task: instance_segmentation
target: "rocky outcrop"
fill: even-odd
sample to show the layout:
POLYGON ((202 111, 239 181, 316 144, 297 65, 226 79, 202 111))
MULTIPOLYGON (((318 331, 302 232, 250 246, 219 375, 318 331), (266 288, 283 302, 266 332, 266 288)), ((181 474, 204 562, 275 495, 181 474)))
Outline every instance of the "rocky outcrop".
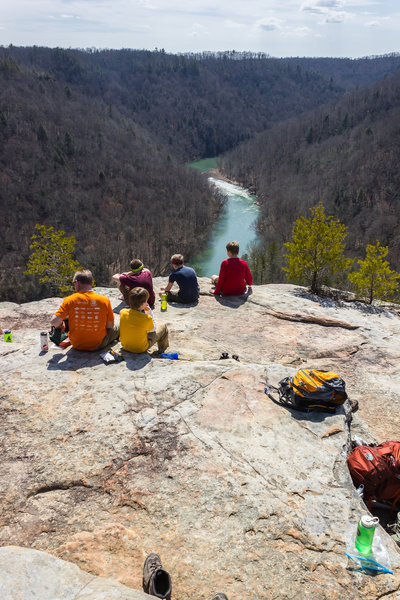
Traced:
POLYGON ((0 592, 2 600, 56 600, 60 599, 65 600, 148 600, 152 597, 140 591, 131 589, 112 580, 93 576, 69 562, 58 559, 46 553, 35 550, 12 546, 0 548, 1 575, 0 580, 0 592))
MULTIPOLYGON (((39 333, 61 301, 55 298, 22 305, 0 303, 0 326, 13 328, 13 344, 0 343, 2 388, 0 411, 2 438, 0 469, 0 544, 34 548, 73 563, 89 574, 111 578, 131 588, 140 589, 143 560, 151 550, 159 553, 173 580, 173 599, 211 599, 217 591, 225 591, 229 599, 350 598, 397 598, 400 581, 397 571, 400 555, 388 536, 382 531, 395 574, 370 577, 347 564, 345 538, 365 509, 352 486, 345 462, 350 440, 349 412, 342 409, 335 415, 303 415, 276 405, 264 393, 265 378, 273 385, 302 366, 336 370, 345 378, 349 395, 360 404, 350 428, 368 439, 398 439, 399 388, 398 345, 400 322, 395 310, 335 302, 310 296, 304 288, 287 285, 255 286, 248 298, 215 298, 207 295, 208 282, 201 280, 202 293, 198 306, 169 305, 165 314, 156 309, 156 318, 169 324, 171 349, 180 353, 178 362, 125 353, 122 363, 105 366, 98 354, 55 348, 40 354, 39 333), (240 359, 219 360, 223 351, 240 359)), ((122 306, 115 289, 102 289, 111 299, 116 314, 122 306)))

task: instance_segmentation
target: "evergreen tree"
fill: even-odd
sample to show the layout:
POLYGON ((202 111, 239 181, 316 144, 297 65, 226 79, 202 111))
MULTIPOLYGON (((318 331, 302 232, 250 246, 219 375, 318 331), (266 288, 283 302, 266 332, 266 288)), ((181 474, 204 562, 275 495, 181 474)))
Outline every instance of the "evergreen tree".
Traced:
POLYGON ((79 263, 73 258, 75 241, 75 236, 66 237, 65 232, 61 230, 55 232, 53 227, 47 227, 44 225, 36 225, 35 228, 38 233, 32 234, 30 247, 33 251, 28 261, 26 274, 40 275, 39 280, 42 283, 50 283, 56 291, 66 293, 71 290, 71 282, 75 271, 79 269, 79 263))
POLYGON ((358 260, 359 270, 349 274, 348 278, 354 285, 358 294, 362 297, 367 299, 371 305, 374 299, 392 300, 398 297, 398 281, 400 274, 390 269, 388 261, 384 260, 388 253, 388 247, 380 245, 378 240, 375 245, 367 244, 366 251, 366 256, 365 260, 358 260))
POLYGON ((330 277, 336 273, 341 272, 349 268, 351 264, 351 260, 344 257, 343 253, 345 245, 344 241, 347 234, 347 228, 331 216, 325 215, 325 210, 321 202, 319 205, 311 209, 312 217, 308 218, 301 217, 295 221, 292 233, 292 241, 285 244, 289 252, 285 255, 287 266, 284 270, 288 279, 309 285, 312 293, 319 293, 322 283, 329 282, 330 277))

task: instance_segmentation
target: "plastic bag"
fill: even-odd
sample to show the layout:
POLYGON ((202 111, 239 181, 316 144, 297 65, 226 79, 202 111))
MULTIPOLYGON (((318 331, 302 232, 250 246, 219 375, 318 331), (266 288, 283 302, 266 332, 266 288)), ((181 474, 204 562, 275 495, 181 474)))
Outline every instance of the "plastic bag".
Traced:
POLYGON ((108 350, 110 351, 101 354, 100 356, 106 365, 107 364, 123 361, 125 359, 124 358, 121 353, 117 352, 112 349, 108 350))
POLYGON ((376 527, 372 545, 372 552, 367 555, 361 554, 355 546, 355 541, 357 530, 357 524, 352 523, 348 525, 346 536, 346 556, 351 560, 358 564, 362 569, 367 570, 392 574, 390 559, 384 541, 383 536, 380 530, 376 527))

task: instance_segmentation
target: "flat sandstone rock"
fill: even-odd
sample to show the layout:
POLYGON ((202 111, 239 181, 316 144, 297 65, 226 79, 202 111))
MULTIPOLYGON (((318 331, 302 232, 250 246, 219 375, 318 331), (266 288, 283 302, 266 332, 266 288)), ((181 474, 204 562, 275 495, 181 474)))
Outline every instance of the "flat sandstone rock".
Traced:
MULTIPOLYGON (((400 553, 382 530, 395 575, 368 576, 349 565, 346 556, 346 538, 366 509, 355 493, 345 462, 352 429, 379 441, 398 438, 400 321, 395 310, 316 299, 303 288, 289 285, 254 286, 249 297, 217 299, 206 294, 210 283, 201 279, 202 294, 197 306, 170 305, 164 314, 157 304, 155 318, 169 325, 171 350, 180 353, 178 362, 125 353, 125 362, 105 366, 99 354, 51 347, 48 353, 40 353, 39 334, 61 302, 56 298, 21 305, 0 303, 0 326, 13 328, 13 344, 0 342, 2 389, 0 406, 2 442, 0 465, 0 546, 23 546, 46 552, 77 565, 87 574, 110 578, 138 591, 141 587, 143 561, 148 553, 157 551, 172 578, 174 600, 209 600, 219 591, 224 591, 230 600, 311 598, 316 600, 398 598, 400 553), (264 393, 265 378, 272 384, 302 368, 333 369, 344 377, 350 397, 359 402, 359 411, 350 424, 350 413, 344 407, 335 415, 297 413, 274 404, 264 393), (222 351, 240 358, 220 361, 222 351)), ((117 290, 103 288, 98 291, 109 296, 117 316, 121 307, 117 290)), ((0 570, 0 587, 9 581, 0 570)), ((154 280, 158 290, 164 280, 154 280)))

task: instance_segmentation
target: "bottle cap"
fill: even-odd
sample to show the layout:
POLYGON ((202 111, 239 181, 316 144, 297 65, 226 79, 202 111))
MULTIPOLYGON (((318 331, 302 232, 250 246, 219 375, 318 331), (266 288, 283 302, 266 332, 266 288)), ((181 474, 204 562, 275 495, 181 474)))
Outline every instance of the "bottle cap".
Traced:
POLYGON ((376 526, 379 522, 379 518, 377 517, 373 517, 369 515, 363 515, 360 520, 361 525, 365 528, 372 528, 376 526))

